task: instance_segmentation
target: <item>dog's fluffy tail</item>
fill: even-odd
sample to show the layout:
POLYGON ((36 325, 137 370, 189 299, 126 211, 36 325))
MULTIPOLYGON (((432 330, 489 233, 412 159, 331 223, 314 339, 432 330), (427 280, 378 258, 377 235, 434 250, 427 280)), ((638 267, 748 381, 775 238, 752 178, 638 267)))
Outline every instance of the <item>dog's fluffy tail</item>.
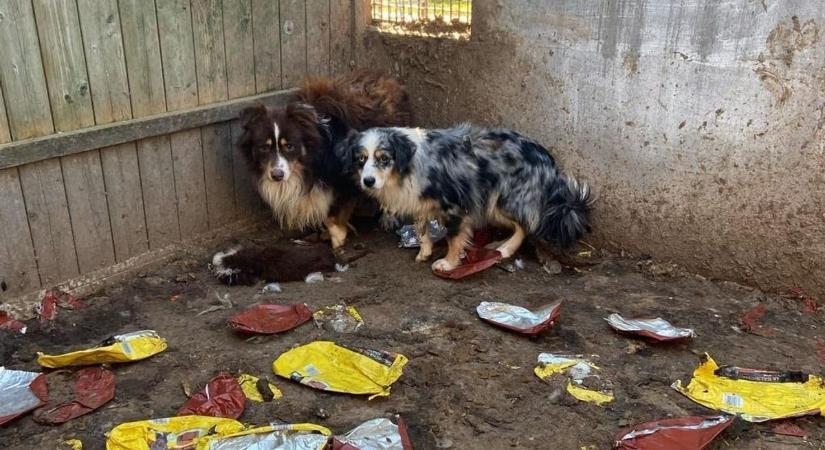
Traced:
POLYGON ((584 234, 590 231, 590 212, 592 207, 593 199, 588 184, 580 183, 570 176, 558 175, 547 189, 541 219, 536 235, 545 240, 555 242, 563 248, 567 248, 573 244, 584 234))

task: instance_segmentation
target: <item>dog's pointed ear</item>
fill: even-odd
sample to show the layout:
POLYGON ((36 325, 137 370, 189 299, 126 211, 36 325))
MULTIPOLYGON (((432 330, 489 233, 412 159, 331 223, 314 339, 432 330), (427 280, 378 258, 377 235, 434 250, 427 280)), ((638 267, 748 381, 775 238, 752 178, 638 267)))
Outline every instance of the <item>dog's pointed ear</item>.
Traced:
POLYGON ((360 139, 360 133, 351 129, 348 133, 345 139, 344 139, 335 146, 335 154, 342 167, 342 172, 345 174, 351 174, 354 169, 354 155, 360 139))
POLYGON ((393 130, 388 136, 388 140, 395 166, 400 175, 406 175, 410 173, 414 153, 416 148, 415 144, 410 140, 408 136, 399 131, 393 130))
POLYGON ((262 103, 258 102, 251 106, 244 109, 240 112, 239 119, 241 126, 245 129, 249 129, 252 123, 261 118, 267 116, 267 107, 262 103))
POLYGON ((286 112, 286 116, 288 121, 295 124, 300 130, 304 145, 308 148, 316 148, 321 145, 321 136, 318 130, 318 115, 315 109, 310 104, 294 102, 287 105, 286 112))

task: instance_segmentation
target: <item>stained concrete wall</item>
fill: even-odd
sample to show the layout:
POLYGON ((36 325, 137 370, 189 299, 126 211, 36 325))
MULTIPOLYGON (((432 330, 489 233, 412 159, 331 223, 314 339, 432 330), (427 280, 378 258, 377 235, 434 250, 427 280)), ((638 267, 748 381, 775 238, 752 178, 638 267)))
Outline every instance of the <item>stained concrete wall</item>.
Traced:
POLYGON ((820 0, 475 0, 472 39, 468 42, 420 39, 363 32, 359 38, 360 64, 386 67, 404 80, 412 93, 419 123, 438 127, 465 120, 517 128, 550 146, 566 170, 591 182, 598 196, 594 235, 589 239, 602 245, 672 261, 703 274, 781 291, 797 285, 825 300, 825 29, 825 4, 820 0))

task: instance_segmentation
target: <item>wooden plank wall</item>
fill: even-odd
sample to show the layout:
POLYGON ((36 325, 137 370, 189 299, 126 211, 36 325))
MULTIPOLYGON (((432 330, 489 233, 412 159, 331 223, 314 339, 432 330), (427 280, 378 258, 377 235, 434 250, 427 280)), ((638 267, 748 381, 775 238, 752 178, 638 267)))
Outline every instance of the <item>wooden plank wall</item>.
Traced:
MULTIPOLYGON (((350 0, 5 0, 0 5, 0 153, 6 143, 166 113, 293 87, 307 74, 336 75, 351 69, 354 1, 350 0)), ((231 144, 240 136, 237 122, 225 122, 0 170, 0 301, 63 281, 232 223, 261 208, 247 173, 231 144)))

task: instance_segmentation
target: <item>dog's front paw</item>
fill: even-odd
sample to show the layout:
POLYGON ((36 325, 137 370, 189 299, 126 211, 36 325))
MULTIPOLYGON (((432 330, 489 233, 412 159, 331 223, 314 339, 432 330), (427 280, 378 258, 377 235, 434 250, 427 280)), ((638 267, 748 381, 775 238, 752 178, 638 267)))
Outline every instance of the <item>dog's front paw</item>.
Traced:
POLYGON ((431 252, 428 252, 422 249, 418 252, 418 253, 415 259, 416 262, 424 262, 428 260, 431 256, 431 252))
POLYGON ((445 258, 437 260, 432 264, 432 268, 434 271, 447 272, 454 270, 457 266, 457 264, 452 263, 445 258))

